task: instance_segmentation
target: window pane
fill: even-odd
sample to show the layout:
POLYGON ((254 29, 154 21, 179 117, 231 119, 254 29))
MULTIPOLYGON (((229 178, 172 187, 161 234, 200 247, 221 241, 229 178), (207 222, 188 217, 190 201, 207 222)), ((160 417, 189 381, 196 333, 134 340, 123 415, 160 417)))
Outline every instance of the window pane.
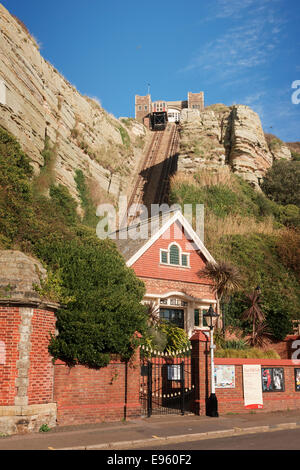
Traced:
POLYGON ((176 245, 172 245, 170 248, 170 264, 179 265, 179 250, 177 246, 176 245))
POLYGON ((184 311, 179 309, 171 309, 161 308, 160 311, 160 317, 162 320, 169 321, 173 324, 174 324, 178 327, 184 329, 184 311))
POLYGON ((182 265, 184 266, 188 266, 188 259, 187 255, 183 254, 182 257, 182 265))
POLYGON ((161 262, 163 263, 167 263, 168 261, 167 252, 165 251, 161 251, 161 262))
POLYGON ((199 326, 200 325, 199 316, 199 311, 200 310, 196 309, 194 311, 194 324, 195 326, 199 326))

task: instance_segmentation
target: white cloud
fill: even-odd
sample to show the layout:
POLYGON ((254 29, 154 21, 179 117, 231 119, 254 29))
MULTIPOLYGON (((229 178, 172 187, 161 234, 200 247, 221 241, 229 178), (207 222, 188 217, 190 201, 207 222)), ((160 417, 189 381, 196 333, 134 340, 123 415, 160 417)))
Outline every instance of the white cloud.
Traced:
POLYGON ((244 74, 251 69, 264 65, 270 62, 276 53, 284 26, 285 20, 271 8, 270 0, 246 0, 243 2, 222 0, 218 0, 214 4, 220 6, 217 15, 225 17, 243 12, 243 19, 237 22, 235 26, 231 23, 229 28, 215 39, 204 44, 199 52, 194 54, 194 56, 186 66, 179 71, 182 72, 189 72, 195 70, 211 72, 214 81, 219 81, 234 78, 239 74, 244 74), (245 14, 245 8, 252 8, 251 13, 258 12, 261 14, 245 14))

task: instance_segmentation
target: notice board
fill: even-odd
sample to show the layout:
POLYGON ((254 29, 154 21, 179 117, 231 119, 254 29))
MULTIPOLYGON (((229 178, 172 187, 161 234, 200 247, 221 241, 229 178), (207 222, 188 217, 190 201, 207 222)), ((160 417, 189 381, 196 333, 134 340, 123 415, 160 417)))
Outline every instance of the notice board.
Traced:
POLYGON ((244 404, 246 408, 259 409, 263 408, 262 382, 261 373, 261 366, 252 364, 243 364, 243 378, 244 400, 244 404))

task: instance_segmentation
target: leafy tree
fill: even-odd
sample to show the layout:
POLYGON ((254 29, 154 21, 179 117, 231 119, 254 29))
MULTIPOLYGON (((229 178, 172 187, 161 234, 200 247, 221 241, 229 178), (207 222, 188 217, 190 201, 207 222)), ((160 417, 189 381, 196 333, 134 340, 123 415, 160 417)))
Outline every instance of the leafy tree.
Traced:
POLYGON ((57 326, 59 334, 51 339, 49 350, 54 358, 59 358, 71 364, 81 363, 94 367, 100 367, 105 365, 109 362, 110 354, 120 354, 125 359, 129 359, 132 354, 137 343, 133 336, 136 331, 144 333, 147 319, 145 309, 141 303, 145 289, 143 283, 137 278, 132 270, 128 268, 112 242, 95 240, 87 244, 75 239, 70 241, 56 241, 42 244, 39 248, 40 258, 44 259, 50 267, 55 267, 59 270, 61 282, 63 286, 63 296, 69 298, 69 303, 57 312, 57 326))
POLYGON ((280 160, 274 162, 273 166, 267 172, 261 186, 266 195, 271 199, 280 204, 286 205, 287 204, 294 204, 300 207, 300 161, 290 161, 280 160))

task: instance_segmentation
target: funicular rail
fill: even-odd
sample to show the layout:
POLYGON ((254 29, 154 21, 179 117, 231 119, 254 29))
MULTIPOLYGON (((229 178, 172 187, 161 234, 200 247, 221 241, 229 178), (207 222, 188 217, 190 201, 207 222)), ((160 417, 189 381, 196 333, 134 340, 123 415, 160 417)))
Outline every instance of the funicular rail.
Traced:
MULTIPOLYGON (((143 200, 144 190, 151 167, 156 161, 157 155, 163 136, 164 130, 160 131, 155 131, 143 162, 142 167, 141 167, 130 199, 128 207, 135 205, 143 204, 143 200)), ((135 215, 130 215, 128 218, 128 224, 137 216, 135 215)))
POLYGON ((176 125, 174 125, 172 134, 170 139, 166 156, 162 170, 159 183, 156 194, 155 202, 160 205, 168 202, 168 197, 170 181, 170 175, 175 171, 177 153, 179 136, 178 130, 176 125))
POLYGON ((142 204, 146 206, 149 212, 151 208, 151 204, 160 204, 167 201, 168 197, 169 183, 169 175, 175 168, 177 145, 178 147, 178 132, 176 124, 168 124, 165 130, 159 131, 155 131, 151 142, 138 175, 129 203, 129 208, 131 207, 131 213, 127 220, 129 224, 139 216, 138 211, 142 204), (135 212, 135 206, 137 209, 135 212))

